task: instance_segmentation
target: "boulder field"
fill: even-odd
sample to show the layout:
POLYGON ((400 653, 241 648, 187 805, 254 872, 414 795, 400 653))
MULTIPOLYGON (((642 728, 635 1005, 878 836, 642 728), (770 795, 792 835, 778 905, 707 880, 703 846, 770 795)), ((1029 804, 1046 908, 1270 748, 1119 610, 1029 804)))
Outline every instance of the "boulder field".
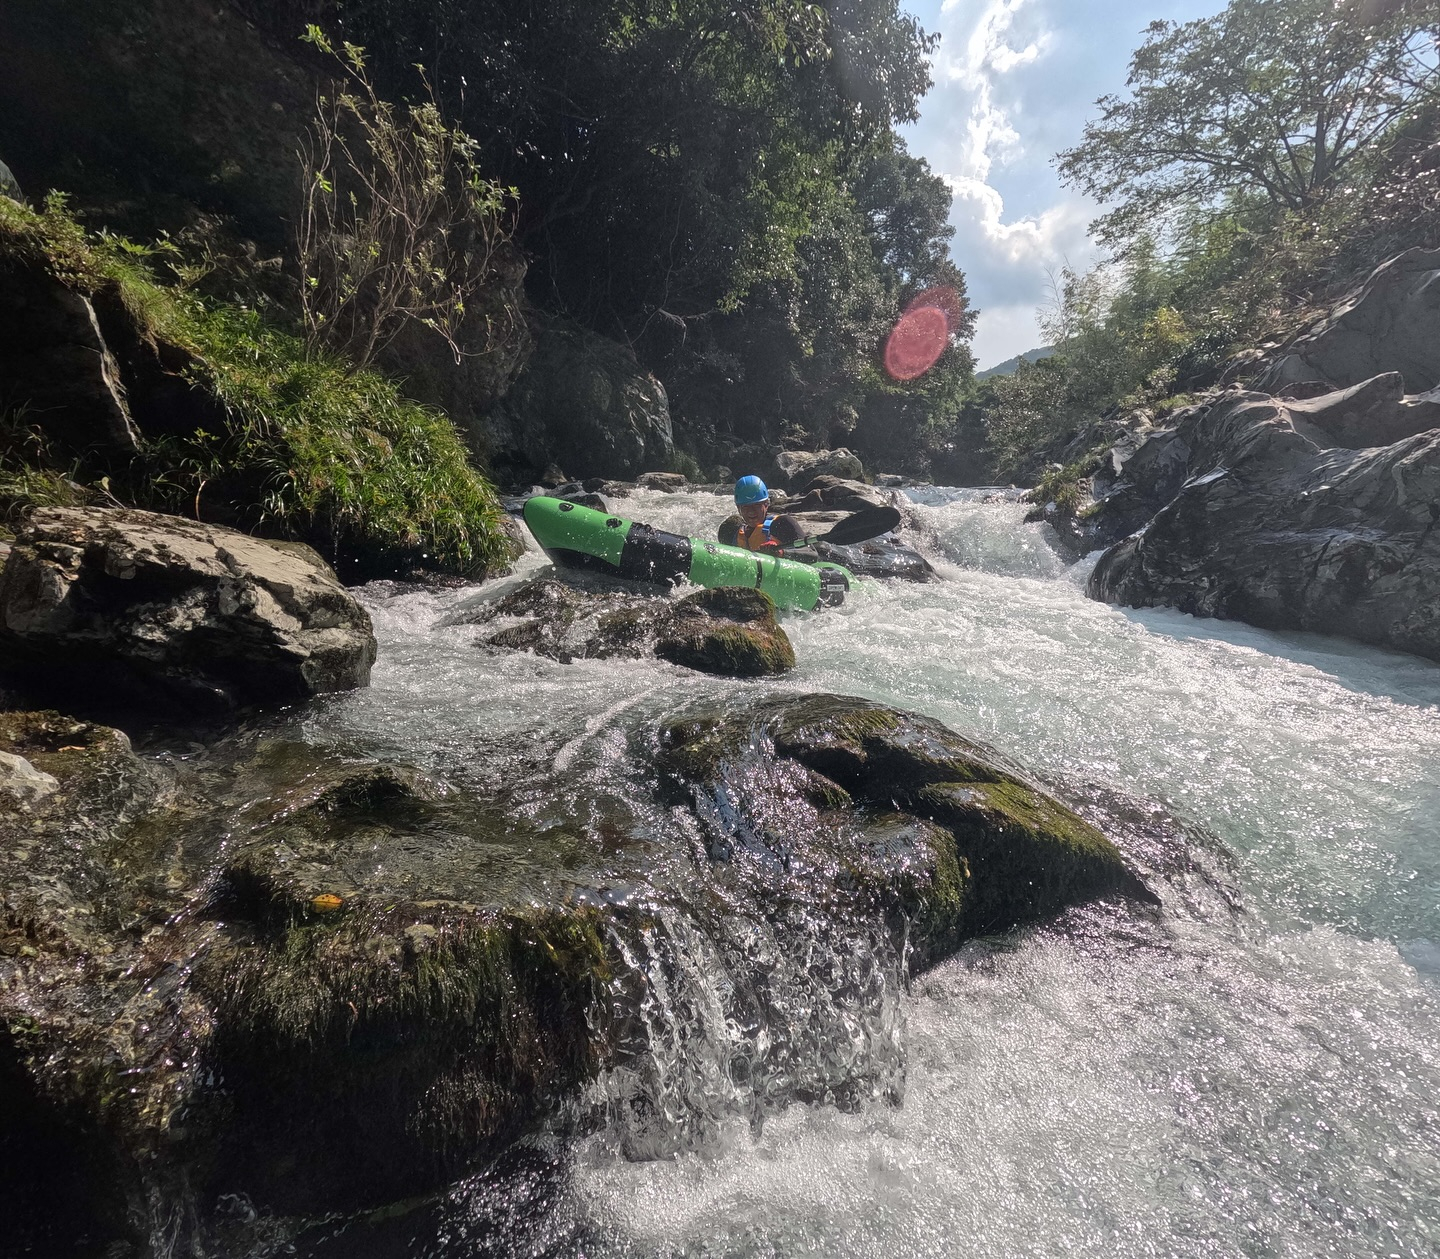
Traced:
POLYGON ((649 1115, 646 1028, 664 1003, 645 957, 672 936, 727 970, 717 989, 757 1104, 864 1098, 876 1085, 866 1055, 822 1053, 824 1072, 806 1058, 853 1026, 841 1006, 879 999, 871 988, 826 990, 796 1027, 791 984, 830 983, 791 956, 870 957, 878 977, 932 964, 970 937, 1045 918, 1076 902, 1109 897, 1121 912, 1155 914, 1157 851, 1184 860, 1177 829, 1158 811, 1070 791, 1077 807, 995 753, 929 719, 838 696, 757 696, 637 721, 611 782, 568 778, 553 748, 505 748, 454 776, 298 741, 285 727, 253 728, 183 757, 153 749, 140 756, 120 732, 49 713, 0 713, 0 1107, 9 1118, 0 1147, 9 1234, 42 1252, 168 1235, 194 1243, 228 1227, 213 1206, 239 1196, 259 1212, 294 1217, 384 1206, 436 1190, 530 1130, 591 1121, 588 1086, 611 1071, 635 1086, 625 1103, 649 1115))

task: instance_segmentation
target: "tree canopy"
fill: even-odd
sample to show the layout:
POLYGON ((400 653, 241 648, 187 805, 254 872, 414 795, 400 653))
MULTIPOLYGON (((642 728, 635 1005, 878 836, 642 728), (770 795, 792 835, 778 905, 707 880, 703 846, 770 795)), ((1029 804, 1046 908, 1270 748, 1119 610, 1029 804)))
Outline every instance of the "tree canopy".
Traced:
POLYGON ((1155 21, 1131 61, 1128 97, 1102 97, 1100 117, 1087 125, 1081 144, 1058 156, 1061 176, 1113 209, 1097 223, 1102 239, 1116 245, 1141 225, 1186 209, 1221 206, 1229 199, 1254 197, 1278 210, 1305 211, 1354 183, 1405 122, 1440 92, 1437 39, 1440 35, 1440 6, 1432 0, 1385 4, 1379 0, 1233 0, 1221 14, 1180 24, 1155 21))
MULTIPOLYGON (((364 47, 378 86, 394 100, 420 92, 419 65, 444 108, 481 146, 477 163, 490 179, 519 191, 515 238, 530 259, 529 293, 537 308, 621 340, 665 380, 684 432, 775 445, 783 435, 845 439, 865 430, 869 396, 886 387, 876 374, 878 349, 907 296, 929 284, 948 283, 964 298, 964 279, 949 257, 951 193, 923 160, 909 154, 893 128, 915 118, 930 81, 928 56, 935 43, 894 0, 319 0, 303 7, 334 36, 364 47)), ((296 17, 294 0, 246 0, 274 33, 287 37, 296 17)), ((954 323, 955 349, 937 369, 968 380, 971 316, 954 323)))

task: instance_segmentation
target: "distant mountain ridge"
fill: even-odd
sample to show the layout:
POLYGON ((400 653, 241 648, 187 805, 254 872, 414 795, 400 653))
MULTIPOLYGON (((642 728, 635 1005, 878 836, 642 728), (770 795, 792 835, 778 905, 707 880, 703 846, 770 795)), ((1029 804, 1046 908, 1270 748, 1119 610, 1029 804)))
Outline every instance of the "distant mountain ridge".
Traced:
POLYGON ((1052 356, 1055 352, 1054 347, 1039 347, 1024 352, 988 369, 976 373, 976 379, 984 379, 994 376, 1013 374, 1018 368, 1022 361, 1035 362, 1052 356))

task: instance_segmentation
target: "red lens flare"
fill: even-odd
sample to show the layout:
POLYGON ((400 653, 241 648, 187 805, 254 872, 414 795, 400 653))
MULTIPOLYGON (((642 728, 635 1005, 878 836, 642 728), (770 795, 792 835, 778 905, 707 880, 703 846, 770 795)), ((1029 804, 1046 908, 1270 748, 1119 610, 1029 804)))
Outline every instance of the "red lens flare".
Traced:
POLYGON ((952 331, 960 325, 963 312, 962 300, 954 289, 946 286, 937 286, 918 293, 910 300, 887 338, 884 349, 884 363, 887 373, 896 380, 907 381, 916 379, 934 366, 946 348, 952 331))
POLYGON ((893 379, 904 381, 914 380, 930 369, 945 350, 949 336, 949 323, 944 312, 933 305, 905 310, 887 338, 884 351, 884 368, 893 379))

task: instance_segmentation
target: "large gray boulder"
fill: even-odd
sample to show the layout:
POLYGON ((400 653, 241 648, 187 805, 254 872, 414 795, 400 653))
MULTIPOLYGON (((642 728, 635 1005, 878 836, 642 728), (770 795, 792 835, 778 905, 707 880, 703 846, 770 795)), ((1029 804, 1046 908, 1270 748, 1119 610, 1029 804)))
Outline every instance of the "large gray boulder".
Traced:
POLYGON ((889 504, 892 497, 889 493, 874 488, 859 481, 826 474, 813 476, 795 488, 800 496, 786 501, 785 510, 789 513, 798 513, 837 510, 849 513, 889 504))
POLYGON ((1339 634, 1440 661, 1440 427, 1385 444, 1367 444, 1369 438, 1436 421, 1430 400, 1396 398, 1391 380, 1302 402, 1285 402, 1263 394, 1234 391, 1184 413, 1175 427, 1155 434, 1124 463, 1116 490, 1092 511, 1088 525, 1099 534, 1117 526, 1139 529, 1104 553, 1088 581, 1091 597, 1130 606, 1172 606, 1197 615, 1242 620, 1262 627, 1339 634), (1366 445, 1358 449, 1338 443, 1336 433, 1366 445))
POLYGON ((1347 388, 1383 373, 1399 372, 1407 390, 1417 394, 1440 386, 1440 250, 1413 248, 1382 264, 1339 300, 1321 320, 1278 351, 1266 371, 1254 380, 1253 388, 1279 393, 1289 386, 1316 380, 1347 388))
POLYGON ((799 490, 816 477, 825 476, 861 482, 865 474, 861 460, 850 449, 842 448, 815 452, 807 451, 783 451, 776 458, 782 489, 799 490))
POLYGON ((665 466, 673 454, 673 437, 667 393, 660 380, 639 366, 626 348, 598 334, 578 328, 552 327, 539 336, 530 360, 487 424, 486 441, 500 453, 537 469, 556 463, 573 477, 603 477, 632 480, 647 470, 665 466))
POLYGON ((66 698, 101 705, 156 701, 202 711, 256 702, 292 700, 367 685, 376 649, 369 617, 315 552, 302 544, 263 540, 226 528, 158 514, 124 509, 48 508, 33 512, 0 573, 0 668, 9 683, 29 696, 66 698))

